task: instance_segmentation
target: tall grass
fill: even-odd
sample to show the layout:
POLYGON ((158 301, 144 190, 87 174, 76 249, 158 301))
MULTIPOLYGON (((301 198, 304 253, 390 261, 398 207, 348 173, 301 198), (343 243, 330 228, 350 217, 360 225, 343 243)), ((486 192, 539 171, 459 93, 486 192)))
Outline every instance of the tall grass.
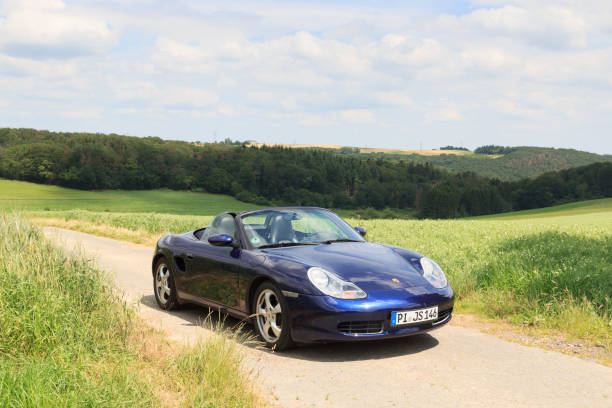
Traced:
POLYGON ((249 377, 241 369, 241 352, 237 344, 243 339, 218 330, 194 347, 184 347, 169 343, 158 333, 146 328, 128 307, 115 296, 104 275, 85 260, 68 256, 45 240, 40 231, 17 217, 0 214, 0 407, 75 407, 79 406, 112 407, 202 406, 219 407, 245 407, 262 405, 263 401, 254 392, 249 377))
POLYGON ((203 326, 208 328, 212 335, 193 347, 180 354, 176 359, 174 368, 176 372, 186 379, 184 385, 187 391, 187 405, 197 407, 204 406, 208 407, 231 406, 236 408, 256 405, 263 402, 255 394, 242 392, 242 390, 252 390, 252 385, 248 383, 251 377, 236 375, 235 370, 242 364, 241 355, 237 348, 237 344, 256 344, 253 336, 242 330, 242 323, 237 327, 226 326, 225 316, 211 314, 204 321, 203 326))
POLYGON ((82 210, 69 210, 67 211, 57 211, 49 212, 45 211, 28 213, 35 217, 54 218, 62 219, 66 221, 77 220, 87 221, 96 224, 109 226, 126 229, 139 232, 143 231, 147 233, 160 235, 170 231, 185 231, 206 226, 213 218, 213 216, 201 216, 146 213, 125 213, 97 212, 82 210))
POLYGON ((104 406, 153 406, 152 393, 148 385, 129 373, 129 356, 123 352, 130 332, 131 313, 117 301, 103 278, 84 261, 67 257, 47 242, 37 229, 19 219, 2 215, 0 219, 0 342, 0 402, 6 406, 34 406, 59 407, 89 405, 104 406))
POLYGON ((214 216, 201 216, 143 213, 123 213, 95 212, 83 210, 69 210, 67 211, 45 211, 29 212, 28 217, 40 225, 61 227, 141 244, 152 245, 164 234, 172 232, 182 232, 206 226, 211 222, 214 216))

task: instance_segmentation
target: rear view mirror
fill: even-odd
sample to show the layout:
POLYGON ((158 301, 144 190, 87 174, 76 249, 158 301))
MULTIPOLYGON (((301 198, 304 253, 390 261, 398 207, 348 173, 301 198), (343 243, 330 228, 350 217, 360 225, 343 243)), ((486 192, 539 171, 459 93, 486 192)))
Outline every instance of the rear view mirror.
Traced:
POLYGON ((365 237, 366 233, 366 229, 362 227, 357 226, 353 228, 357 233, 363 237, 365 237))
POLYGON ((208 237, 208 241, 211 245, 218 246, 232 246, 233 241, 233 237, 227 234, 215 234, 217 235, 212 235, 208 237))

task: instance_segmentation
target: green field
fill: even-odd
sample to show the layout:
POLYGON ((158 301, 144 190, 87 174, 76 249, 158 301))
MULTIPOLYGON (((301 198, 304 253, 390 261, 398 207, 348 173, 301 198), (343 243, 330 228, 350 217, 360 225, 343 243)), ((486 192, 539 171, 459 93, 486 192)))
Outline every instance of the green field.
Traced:
POLYGON ((40 211, 58 211, 76 209, 106 212, 137 212, 206 215, 210 215, 229 210, 241 211, 257 207, 256 205, 244 203, 232 197, 223 195, 191 192, 174 191, 165 189, 159 190, 129 191, 87 191, 71 189, 55 186, 0 179, 0 209, 11 210, 40 211))
POLYGON ((605 213, 612 214, 612 198, 601 199, 572 203, 561 205, 543 208, 505 213, 476 217, 472 218, 483 220, 487 219, 491 220, 496 219, 511 220, 530 219, 556 217, 561 217, 583 215, 597 213, 605 213))
MULTIPOLYGON (((126 191, 122 190, 110 191, 87 191, 20 181, 0 179, 0 210, 37 212, 44 211, 56 212, 61 211, 71 211, 76 209, 96 212, 177 214, 210 216, 225 211, 241 211, 263 207, 260 205, 242 202, 230 196, 224 195, 185 191, 175 191, 167 189, 126 191)), ((376 210, 372 208, 351 210, 337 210, 342 217, 354 217, 366 219, 381 218, 413 218, 413 211, 404 209, 392 209, 376 210)))

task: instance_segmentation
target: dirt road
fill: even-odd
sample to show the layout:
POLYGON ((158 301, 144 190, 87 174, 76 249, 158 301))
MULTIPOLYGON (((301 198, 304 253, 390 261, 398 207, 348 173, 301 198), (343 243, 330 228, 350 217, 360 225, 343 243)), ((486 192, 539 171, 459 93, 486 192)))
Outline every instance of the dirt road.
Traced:
MULTIPOLYGON (((334 344, 305 347, 282 353, 275 353, 255 348, 246 348, 247 364, 257 367, 261 390, 269 392, 269 400, 286 407, 404 407, 412 406, 511 407, 612 407, 612 368, 558 353, 508 342, 476 330, 454 326, 447 326, 429 334, 394 340, 354 344, 334 344)), ((197 324, 206 311, 196 307, 168 313, 158 309, 153 298, 151 268, 152 249, 127 243, 71 231, 46 228, 45 234, 70 250, 79 246, 88 257, 95 258, 99 266, 114 274, 117 286, 139 306, 141 316, 153 326, 165 330, 170 338, 183 342, 192 342, 208 332, 197 324)))

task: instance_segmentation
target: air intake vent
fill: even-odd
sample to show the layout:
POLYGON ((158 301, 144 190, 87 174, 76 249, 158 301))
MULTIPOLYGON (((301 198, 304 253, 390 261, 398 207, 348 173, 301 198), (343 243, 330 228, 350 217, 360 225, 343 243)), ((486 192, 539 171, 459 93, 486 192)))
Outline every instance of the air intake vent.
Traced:
POLYGON ((453 308, 450 308, 450 309, 440 312, 439 311, 438 318, 432 323, 436 323, 440 322, 448 317, 448 315, 452 312, 453 308))
POLYGON ((338 325, 338 328, 340 332, 348 334, 374 334, 382 332, 383 321, 354 321, 352 322, 343 322, 338 325))

